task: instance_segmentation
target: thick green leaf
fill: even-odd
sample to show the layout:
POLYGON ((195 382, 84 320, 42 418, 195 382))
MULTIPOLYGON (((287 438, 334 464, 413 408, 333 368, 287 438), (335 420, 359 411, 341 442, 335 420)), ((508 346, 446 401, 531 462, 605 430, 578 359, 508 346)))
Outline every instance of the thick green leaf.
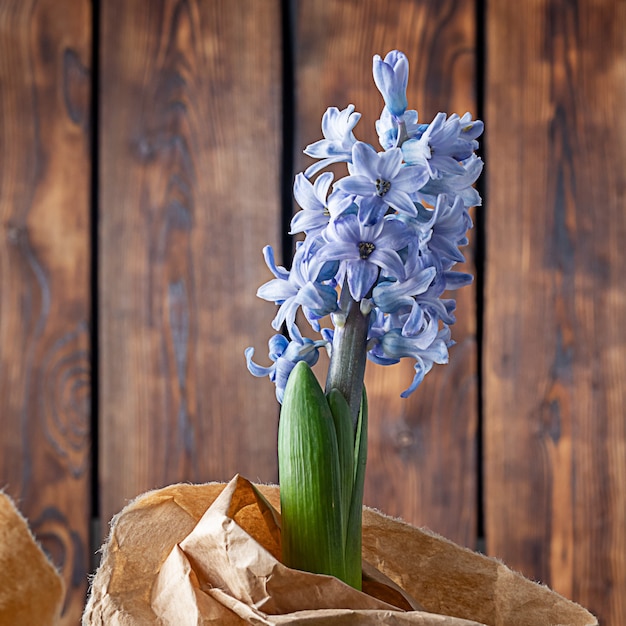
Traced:
POLYGON ((279 426, 278 446, 282 528, 282 550, 284 563, 290 567, 316 573, 331 574, 345 581, 344 552, 344 533, 341 510, 340 472, 336 433, 333 418, 325 396, 309 366, 304 362, 299 362, 291 373, 285 390, 279 426))
POLYGON ((332 389, 328 395, 328 402, 334 422, 337 439, 340 476, 342 522, 344 533, 344 546, 346 538, 348 520, 354 480, 354 453, 355 439, 350 408, 345 398, 338 389, 332 389))

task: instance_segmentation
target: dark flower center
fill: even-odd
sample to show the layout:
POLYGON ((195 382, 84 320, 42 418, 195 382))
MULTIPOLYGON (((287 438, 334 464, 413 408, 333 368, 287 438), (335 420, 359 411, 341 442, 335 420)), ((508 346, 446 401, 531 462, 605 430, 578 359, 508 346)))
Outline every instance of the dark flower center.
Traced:
POLYGON ((361 259, 367 259, 370 255, 375 249, 377 247, 373 243, 369 242, 359 242, 358 246, 359 250, 359 254, 361 259))
POLYGON ((379 178, 375 180, 376 194, 378 197, 382 197, 389 191, 391 187, 391 182, 383 180, 379 178))

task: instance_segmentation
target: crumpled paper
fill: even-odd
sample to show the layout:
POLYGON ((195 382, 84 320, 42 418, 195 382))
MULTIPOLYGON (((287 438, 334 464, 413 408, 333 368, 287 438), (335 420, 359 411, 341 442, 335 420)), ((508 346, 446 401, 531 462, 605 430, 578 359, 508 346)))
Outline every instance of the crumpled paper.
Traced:
POLYGON ((477 554, 433 534, 365 508, 363 524, 364 592, 359 592, 332 577, 291 570, 280 563, 280 524, 278 487, 255 485, 237 475, 229 484, 176 485, 142 495, 115 517, 83 618, 83 625, 132 626, 151 623, 169 626, 196 626, 202 624, 314 625, 357 624, 444 626, 597 626, 597 620, 583 608, 509 570, 500 562, 477 554))
POLYGON ((0 491, 0 623, 15 626, 53 626, 59 623, 64 593, 62 581, 54 566, 50 562, 34 539, 25 520, 7 495, 0 491))

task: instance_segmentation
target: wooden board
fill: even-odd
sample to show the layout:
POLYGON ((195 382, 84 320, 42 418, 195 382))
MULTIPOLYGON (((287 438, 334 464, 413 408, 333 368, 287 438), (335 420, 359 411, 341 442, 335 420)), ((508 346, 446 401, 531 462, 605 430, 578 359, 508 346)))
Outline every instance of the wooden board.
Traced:
MULTIPOLYGON (((372 56, 397 48, 406 53, 410 62, 408 97, 409 107, 417 109, 422 121, 430 121, 438 111, 456 112, 475 111, 475 50, 474 1, 440 2, 397 0, 391 5, 373 0, 330 0, 323 2, 304 0, 297 3, 295 47, 297 113, 295 147, 298 172, 311 162, 300 155, 302 148, 321 137, 320 123, 327 106, 345 107, 352 102, 363 116, 354 132, 358 139, 379 146, 374 124, 384 104, 372 80, 372 56)), ((408 387, 414 375, 411 362, 384 368, 369 363, 366 380, 370 401, 370 440, 365 502, 393 515, 431 528, 473 548, 476 540, 477 469, 476 454, 477 405, 475 291, 468 287, 458 297, 458 321, 452 332, 458 345, 451 350, 451 365, 435 368, 410 400, 400 399, 400 392, 408 387)), ((473 271, 472 250, 466 248, 467 270, 473 271)))
POLYGON ((581 603, 597 615, 601 624, 626 624, 626 385, 626 285, 623 269, 626 262, 625 161, 626 155, 626 5, 622 2, 576 1, 488 2, 488 55, 487 78, 488 158, 487 256, 485 372, 486 531, 488 551, 517 569, 581 603))
POLYGON ((14 0, 0 3, 0 215, 3 236, 0 242, 0 430, 0 485, 15 499, 45 549, 60 570, 67 586, 62 624, 77 624, 84 604, 90 555, 88 535, 91 505, 90 494, 89 265, 90 105, 91 3, 86 0, 14 0))
POLYGON ((245 347, 255 345, 259 362, 266 363, 274 306, 255 298, 256 288, 271 277, 262 260, 262 245, 280 242, 279 170, 281 93, 280 16, 278 0, 246 0, 236 1, 112 0, 102 4, 100 167, 100 480, 103 524, 129 499, 146 490, 177 481, 229 480, 237 471, 254 480, 276 480, 276 436, 278 409, 271 383, 248 375, 243 354, 245 347))

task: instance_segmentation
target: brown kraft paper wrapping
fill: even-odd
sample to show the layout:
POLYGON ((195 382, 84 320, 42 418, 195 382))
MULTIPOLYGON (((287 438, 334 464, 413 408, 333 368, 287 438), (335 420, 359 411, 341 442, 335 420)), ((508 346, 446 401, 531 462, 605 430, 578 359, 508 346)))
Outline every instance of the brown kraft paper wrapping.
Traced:
POLYGON ((194 626, 202 624, 314 625, 337 624, 361 624, 443 626, 597 626, 597 621, 588 611, 540 585, 528 581, 499 562, 466 549, 433 534, 365 508, 363 523, 364 592, 356 591, 335 578, 292 570, 280 563, 280 524, 278 487, 254 485, 238 475, 229 484, 175 485, 142 495, 115 517, 83 618, 83 625, 127 626, 153 623, 168 626, 194 626))
POLYGON ((54 566, 50 563, 33 537, 26 522, 7 495, 0 491, 0 623, 15 626, 52 626, 59 623, 64 593, 62 581, 54 566))

